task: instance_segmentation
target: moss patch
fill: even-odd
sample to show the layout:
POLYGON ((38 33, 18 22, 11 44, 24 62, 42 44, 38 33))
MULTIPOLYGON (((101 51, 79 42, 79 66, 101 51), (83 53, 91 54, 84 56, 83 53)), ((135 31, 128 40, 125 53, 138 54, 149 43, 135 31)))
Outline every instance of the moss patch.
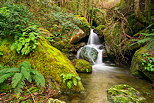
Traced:
POLYGON ((116 85, 107 90, 107 92, 108 100, 113 103, 144 103, 145 99, 145 98, 141 96, 140 92, 131 87, 131 86, 123 84, 119 84, 121 85, 116 85))
MULTIPOLYGON (((4 64, 6 66, 10 66, 15 67, 21 63, 21 62, 26 61, 30 62, 33 66, 33 67, 41 72, 46 78, 53 79, 57 84, 54 85, 59 85, 62 90, 67 87, 64 85, 62 85, 62 80, 60 76, 61 73, 71 73, 75 75, 78 75, 74 67, 71 63, 69 59, 65 56, 57 49, 50 45, 50 44, 47 40, 42 37, 39 40, 38 46, 37 47, 34 52, 30 53, 28 56, 24 56, 18 55, 15 51, 11 51, 10 48, 11 44, 12 44, 11 40, 8 40, 4 39, 1 44, 0 46, 0 50, 5 54, 1 57, 0 58, 0 63, 4 64)), ((83 87, 81 81, 78 82, 80 82, 79 85, 74 88, 71 89, 75 91, 79 91, 83 90, 83 87)))
POLYGON ((73 63, 75 67, 77 72, 87 73, 91 73, 92 71, 92 67, 89 62, 85 61, 87 60, 79 59, 75 59, 74 58, 73 63))

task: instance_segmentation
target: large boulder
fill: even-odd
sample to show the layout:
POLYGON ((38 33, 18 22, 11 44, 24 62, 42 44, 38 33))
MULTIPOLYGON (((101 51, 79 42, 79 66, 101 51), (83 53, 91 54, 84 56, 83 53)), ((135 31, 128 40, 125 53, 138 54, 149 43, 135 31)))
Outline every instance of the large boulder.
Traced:
POLYGON ((93 64, 94 64, 97 58, 98 52, 95 48, 88 46, 84 46, 83 48, 82 46, 79 56, 79 58, 86 60, 93 64))
POLYGON ((73 64, 75 67, 77 72, 86 73, 91 73, 92 71, 92 65, 90 65, 90 63, 85 60, 81 59, 75 59, 73 60, 73 64))
POLYGON ((112 103, 145 103, 145 98, 141 96, 140 92, 136 90, 132 87, 128 85, 122 84, 118 85, 116 85, 112 87, 107 90, 107 94, 108 100, 112 103))
POLYGON ((150 47, 151 48, 146 48, 149 46, 147 45, 143 47, 136 51, 131 62, 131 65, 130 69, 132 74, 138 77, 139 77, 143 78, 141 77, 146 76, 153 82, 154 82, 154 65, 153 67, 154 63, 154 60, 151 60, 151 61, 149 60, 153 58, 154 59, 154 53, 152 48, 150 47))
POLYGON ((63 84, 63 79, 61 76, 61 74, 65 74, 70 73, 75 76, 74 77, 78 76, 78 75, 75 68, 71 63, 69 59, 65 56, 64 56, 62 52, 50 45, 50 43, 43 37, 42 37, 38 40, 38 44, 37 47, 33 52, 26 56, 23 56, 19 54, 17 54, 15 50, 11 50, 10 48, 13 40, 9 39, 7 39, 1 40, 0 45, 0 49, 3 53, 3 56, 0 56, 0 63, 6 65, 4 66, 8 66, 15 67, 21 63, 21 62, 26 61, 30 62, 33 66, 33 67, 39 71, 46 77, 48 82, 49 82, 49 85, 56 88, 56 89, 65 90, 79 91, 83 90, 83 87, 81 82, 79 79, 77 85, 70 89, 69 90, 67 86, 64 82, 63 84))
POLYGON ((85 37, 86 35, 80 28, 79 30, 76 34, 76 35, 71 36, 70 41, 70 43, 73 43, 71 44, 76 43, 85 37))

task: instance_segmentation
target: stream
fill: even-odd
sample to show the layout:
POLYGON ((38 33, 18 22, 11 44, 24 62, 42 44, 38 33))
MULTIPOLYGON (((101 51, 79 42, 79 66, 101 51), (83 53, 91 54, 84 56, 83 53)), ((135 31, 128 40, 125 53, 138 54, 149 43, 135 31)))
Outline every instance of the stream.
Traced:
POLYGON ((96 61, 92 58, 94 58, 94 56, 90 54, 93 54, 93 50, 92 49, 88 49, 85 54, 92 62, 93 66, 93 70, 92 73, 89 74, 85 73, 79 73, 80 78, 81 77, 83 85, 85 89, 85 91, 80 94, 72 94, 64 97, 66 98, 63 100, 67 102, 65 103, 109 103, 107 99, 107 89, 108 89, 114 85, 122 84, 126 84, 131 86, 140 92, 146 98, 147 102, 148 103, 154 103, 154 89, 152 89, 152 85, 151 85, 150 81, 137 78, 136 78, 130 74, 129 69, 129 67, 122 66, 118 66, 111 62, 106 60, 104 62, 103 59, 103 54, 105 50, 104 48, 99 48, 102 46, 100 42, 99 38, 96 33, 93 32, 93 28, 90 33, 90 34, 87 45, 84 45, 86 46, 80 48, 77 54, 77 59, 82 58, 81 51, 82 53, 82 48, 87 47, 95 49, 98 52, 96 61))
POLYGON ((154 91, 151 86, 151 84, 149 81, 141 79, 136 78, 132 76, 129 72, 129 71, 128 67, 119 67, 112 63, 108 61, 105 61, 107 62, 97 65, 93 65, 93 71, 91 74, 87 74, 81 73, 79 74, 82 80, 82 82, 85 88, 85 90, 84 92, 80 94, 76 94, 67 96, 67 98, 66 103, 109 103, 107 100, 107 94, 106 90, 113 86, 113 85, 122 84, 127 84, 131 86, 137 90, 141 92, 141 93, 147 100, 147 102, 145 103, 154 103, 154 91))

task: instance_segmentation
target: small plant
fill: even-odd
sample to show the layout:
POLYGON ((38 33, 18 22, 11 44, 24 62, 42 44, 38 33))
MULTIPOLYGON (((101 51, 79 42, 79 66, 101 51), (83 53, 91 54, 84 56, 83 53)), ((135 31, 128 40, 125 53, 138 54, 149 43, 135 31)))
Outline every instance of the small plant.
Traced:
POLYGON ((32 69, 32 67, 30 63, 26 61, 22 62, 19 66, 19 68, 5 68, 1 70, 0 71, 0 84, 4 83, 4 81, 8 80, 10 77, 12 80, 11 85, 14 90, 16 94, 20 95, 22 91, 22 87, 23 89, 26 81, 30 82, 34 81, 37 86, 41 86, 41 87, 45 86, 45 80, 43 75, 36 70, 34 69, 32 69))
POLYGON ((12 46, 11 48, 16 50, 17 52, 17 53, 21 54, 20 53, 23 55, 27 55, 28 54, 36 48, 37 44, 37 39, 38 39, 40 34, 36 27, 36 25, 31 25, 33 26, 30 26, 23 30, 23 32, 21 36, 20 37, 18 36, 15 37, 15 41, 12 46))
POLYGON ((54 43, 55 42, 54 37, 55 36, 49 36, 51 37, 46 37, 46 38, 50 43, 54 43))
POLYGON ((70 73, 68 74, 61 74, 60 76, 62 77, 63 83, 65 83, 69 89, 72 88, 73 84, 75 86, 77 86, 79 80, 80 82, 81 78, 78 76, 73 75, 75 74, 70 73))
POLYGON ((0 51, 0 56, 3 56, 4 55, 2 51, 0 51))
POLYGON ((154 72, 154 57, 149 57, 150 55, 148 53, 145 53, 141 55, 148 58, 145 60, 143 58, 142 62, 142 66, 143 65, 145 70, 149 71, 154 72))

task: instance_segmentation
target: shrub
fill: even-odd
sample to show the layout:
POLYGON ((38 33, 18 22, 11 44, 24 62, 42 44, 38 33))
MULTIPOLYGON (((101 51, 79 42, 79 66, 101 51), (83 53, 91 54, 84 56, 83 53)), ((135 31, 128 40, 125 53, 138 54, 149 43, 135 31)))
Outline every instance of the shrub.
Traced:
POLYGON ((29 24, 31 20, 32 16, 32 13, 30 12, 29 11, 25 6, 21 5, 17 5, 11 4, 13 5, 8 4, 4 7, 0 8, 0 36, 4 37, 13 36, 13 38, 16 34, 16 36, 20 36, 22 34, 22 30, 26 28, 29 24))

